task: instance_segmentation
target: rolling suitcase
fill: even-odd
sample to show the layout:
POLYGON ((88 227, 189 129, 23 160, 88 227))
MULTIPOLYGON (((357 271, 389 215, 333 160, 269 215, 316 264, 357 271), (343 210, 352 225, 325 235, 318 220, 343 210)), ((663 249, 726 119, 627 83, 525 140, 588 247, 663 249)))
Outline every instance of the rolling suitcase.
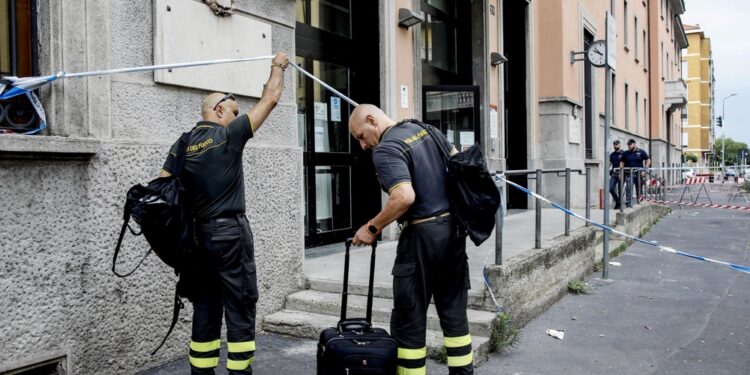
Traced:
POLYGON ((347 239, 346 244, 343 288, 341 308, 341 318, 336 327, 327 328, 321 332, 318 345, 317 360, 317 375, 344 375, 373 374, 392 375, 396 373, 397 344, 384 329, 372 327, 372 307, 376 241, 372 245, 372 249, 367 302, 366 317, 347 319, 346 314, 347 309, 349 264, 351 239, 347 239))

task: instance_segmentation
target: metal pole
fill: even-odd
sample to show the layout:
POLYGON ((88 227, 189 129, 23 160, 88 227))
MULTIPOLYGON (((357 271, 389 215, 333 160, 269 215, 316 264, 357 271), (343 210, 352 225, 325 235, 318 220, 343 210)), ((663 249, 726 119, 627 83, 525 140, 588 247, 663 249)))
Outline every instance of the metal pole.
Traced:
MULTIPOLYGON (((591 168, 586 166, 586 190, 585 201, 586 207, 585 212, 585 216, 587 219, 591 219, 591 168)), ((586 222, 586 227, 590 226, 590 222, 586 222)))
MULTIPOLYGON (((604 181, 603 187, 608 190, 609 175, 607 172, 610 168, 610 161, 607 153, 609 145, 611 120, 612 114, 612 84, 611 69, 609 65, 606 65, 605 70, 605 114, 604 135, 603 140, 604 144, 603 151, 603 166, 602 173, 604 181)), ((607 280, 609 271, 609 231, 605 229, 603 233, 602 278, 607 280)), ((609 212, 610 206, 608 197, 605 196, 603 208, 603 221, 605 225, 610 225, 610 217, 609 212)), ((605 25, 605 30, 608 30, 608 25, 605 25)))
MULTIPOLYGON (((495 265, 502 265, 503 235, 504 213, 504 203, 501 198, 501 203, 498 209, 496 216, 496 225, 495 232, 496 236, 495 241, 495 265)), ((503 190, 502 188, 504 184, 497 179, 496 180, 496 185, 502 197, 503 190)), ((496 175, 502 175, 502 171, 498 171, 496 175)))
MULTIPOLYGON (((535 201, 535 246, 536 250, 541 248, 541 219, 542 211, 541 202, 538 198, 535 201)), ((536 169, 536 193, 540 196, 542 193, 541 189, 542 179, 542 173, 541 169, 536 169)))
POLYGON ((725 129, 726 125, 725 112, 725 101, 730 98, 739 94, 733 93, 723 98, 722 105, 722 182, 726 174, 725 153, 725 129))
MULTIPOLYGON (((676 169, 672 171, 672 177, 671 181, 667 181, 667 183, 663 183, 662 186, 662 190, 661 194, 662 198, 661 201, 666 201, 667 187, 671 186, 675 183, 676 177, 675 171, 681 173, 681 169, 680 171, 677 171, 676 169)), ((676 167, 675 163, 672 164, 676 167)))
POLYGON ((635 196, 635 205, 639 204, 640 197, 643 193, 643 178, 641 178, 641 173, 642 169, 638 168, 639 169, 636 169, 637 182, 635 188, 636 195, 635 196))
POLYGON ((624 168, 619 168, 618 175, 619 173, 619 182, 618 186, 620 201, 620 213, 624 212, 625 200, 624 194, 625 190, 625 179, 624 168))
POLYGON ((631 167, 629 168, 628 181, 628 191, 626 194, 628 195, 628 199, 630 202, 632 207, 633 201, 633 189, 634 185, 633 178, 634 180, 633 172, 633 168, 631 167))
MULTIPOLYGON (((570 197, 571 179, 570 168, 566 168, 565 173, 565 208, 569 210, 571 207, 570 197)), ((565 214, 565 231, 564 233, 566 237, 570 235, 570 215, 565 214)))

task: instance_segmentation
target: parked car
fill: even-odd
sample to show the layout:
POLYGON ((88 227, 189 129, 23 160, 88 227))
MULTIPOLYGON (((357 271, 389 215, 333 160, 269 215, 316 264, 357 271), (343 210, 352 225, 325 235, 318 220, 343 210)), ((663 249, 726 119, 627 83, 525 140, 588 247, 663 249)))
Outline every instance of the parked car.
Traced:
POLYGON ((725 174, 726 177, 735 177, 736 175, 736 171, 732 168, 727 168, 725 174))

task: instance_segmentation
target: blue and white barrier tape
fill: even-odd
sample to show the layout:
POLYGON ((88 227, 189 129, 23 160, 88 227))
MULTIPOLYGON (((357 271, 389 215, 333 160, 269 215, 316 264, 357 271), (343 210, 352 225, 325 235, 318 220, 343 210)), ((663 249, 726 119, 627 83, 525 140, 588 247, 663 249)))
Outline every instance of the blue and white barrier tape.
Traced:
POLYGON ((640 243, 659 248, 660 250, 698 260, 723 265, 738 271, 750 274, 750 267, 748 267, 692 254, 669 247, 660 245, 655 242, 647 241, 635 236, 619 231, 604 224, 595 222, 567 209, 559 204, 553 202, 548 199, 533 192, 526 188, 506 179, 501 175, 497 175, 496 179, 509 185, 553 206, 567 214, 587 222, 602 229, 640 243))
MULTIPOLYGON (((496 310, 495 312, 499 315, 503 311, 497 300, 492 290, 489 279, 487 271, 487 266, 489 257, 491 253, 494 248, 489 246, 484 261, 482 274, 484 283, 495 306, 496 310)), ((502 192, 500 192, 500 205, 499 209, 501 210, 500 220, 503 220, 504 216, 504 206, 505 208, 504 200, 504 196, 502 192)))

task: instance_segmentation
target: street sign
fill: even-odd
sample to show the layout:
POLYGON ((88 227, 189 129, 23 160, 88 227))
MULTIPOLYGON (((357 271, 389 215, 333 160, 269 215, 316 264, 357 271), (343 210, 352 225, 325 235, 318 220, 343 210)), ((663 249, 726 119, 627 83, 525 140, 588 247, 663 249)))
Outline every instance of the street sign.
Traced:
POLYGON ((609 12, 607 12, 606 25, 607 56, 607 63, 612 70, 616 70, 617 44, 617 33, 616 22, 614 16, 609 12))

